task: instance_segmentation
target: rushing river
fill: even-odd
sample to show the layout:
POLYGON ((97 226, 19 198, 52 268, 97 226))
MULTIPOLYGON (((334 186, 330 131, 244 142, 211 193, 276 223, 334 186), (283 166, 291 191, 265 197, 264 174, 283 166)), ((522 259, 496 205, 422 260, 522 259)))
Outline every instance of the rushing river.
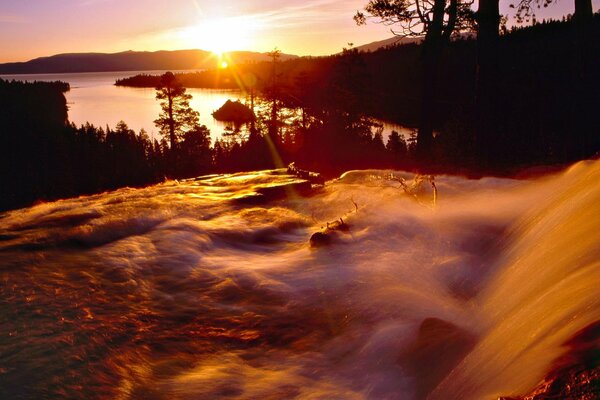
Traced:
POLYGON ((5 399, 408 399, 489 399, 529 391, 566 349, 561 345, 579 331, 600 318, 600 239, 598 231, 600 210, 600 162, 580 162, 561 174, 529 180, 487 178, 476 180, 447 176, 435 177, 439 195, 433 208, 427 185, 416 197, 405 195, 398 183, 385 178, 390 171, 351 171, 308 197, 301 197, 294 188, 295 179, 278 171, 216 176, 47 203, 0 215, 0 398, 5 399), (310 248, 310 234, 342 216, 350 229, 338 232, 329 246, 310 248))
MULTIPOLYGON (((128 71, 126 72, 111 72, 11 75, 1 75, 2 79, 29 81, 62 81, 70 83, 71 89, 66 95, 69 109, 69 120, 78 125, 88 122, 101 127, 109 126, 114 127, 119 121, 123 120, 136 132, 145 129, 151 138, 161 138, 153 122, 160 112, 160 104, 155 98, 155 90, 150 88, 117 87, 114 84, 117 79, 129 77, 139 73, 152 74, 161 74, 166 71, 128 71)), ((222 106, 227 100, 237 100, 246 101, 242 92, 238 90, 198 89, 191 88, 186 91, 193 96, 190 102, 191 107, 200 113, 200 123, 205 125, 210 129, 213 140, 221 136, 229 124, 214 119, 211 114, 222 106)), ((399 125, 381 121, 384 130, 383 134, 386 138, 394 129, 408 138, 411 131, 399 125)))

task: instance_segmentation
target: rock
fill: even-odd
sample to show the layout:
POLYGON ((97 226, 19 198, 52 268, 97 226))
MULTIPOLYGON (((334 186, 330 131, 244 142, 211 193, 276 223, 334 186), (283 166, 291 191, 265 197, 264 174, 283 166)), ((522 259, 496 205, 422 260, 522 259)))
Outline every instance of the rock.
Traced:
POLYGON ((318 247, 328 245, 330 244, 332 240, 331 235, 328 234, 324 232, 317 232, 312 235, 310 239, 310 243, 311 247, 318 247))
POLYGON ((462 360, 475 344, 475 337, 467 331, 447 321, 437 318, 426 318, 421 323, 416 340, 407 350, 400 355, 398 362, 407 368, 416 379, 417 399, 424 399, 458 363, 462 360))
POLYGON ((273 200, 277 200, 289 197, 293 195, 299 195, 304 196, 312 194, 312 185, 307 181, 296 180, 290 182, 260 187, 256 189, 255 193, 236 199, 236 202, 243 204, 247 204, 251 205, 256 204, 263 204, 273 200))
POLYGON ((239 101, 235 101, 227 100, 219 109, 212 113, 214 118, 219 121, 235 122, 240 124, 250 122, 254 115, 252 110, 247 106, 243 104, 239 101))

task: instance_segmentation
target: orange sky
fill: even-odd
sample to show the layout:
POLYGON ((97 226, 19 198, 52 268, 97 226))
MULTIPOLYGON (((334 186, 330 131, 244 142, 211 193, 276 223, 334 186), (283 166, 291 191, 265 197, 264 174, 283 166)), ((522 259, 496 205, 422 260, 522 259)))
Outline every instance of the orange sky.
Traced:
MULTIPOLYGON (((208 50, 244 50, 269 51, 276 47, 286 53, 302 55, 324 55, 338 52, 350 42, 359 45, 391 37, 388 27, 373 23, 358 28, 351 17, 366 4, 366 0, 132 0, 3 0, 0 10, 0 62, 24 61, 37 57, 68 52, 115 52, 127 50, 168 50, 198 48, 208 50)), ((549 12, 553 15, 563 15, 571 11, 572 1, 560 0, 549 12)), ((594 9, 598 8, 599 0, 594 0, 594 9)))

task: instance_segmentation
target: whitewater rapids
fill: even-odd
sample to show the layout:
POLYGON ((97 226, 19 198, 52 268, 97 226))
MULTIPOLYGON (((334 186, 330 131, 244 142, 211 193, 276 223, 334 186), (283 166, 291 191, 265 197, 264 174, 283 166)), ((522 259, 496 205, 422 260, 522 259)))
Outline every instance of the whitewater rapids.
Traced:
POLYGON ((526 393, 547 373, 553 361, 567 350, 562 345, 580 330, 600 319, 600 161, 581 162, 561 173, 529 180, 487 178, 477 180, 437 175, 438 200, 433 208, 428 185, 415 197, 406 195, 396 182, 385 178, 391 171, 351 171, 307 197, 301 195, 302 182, 278 170, 207 177, 42 204, 0 215, 0 399, 104 398, 109 399, 487 399, 526 393), (310 235, 341 216, 350 230, 336 232, 331 245, 310 248, 310 235))

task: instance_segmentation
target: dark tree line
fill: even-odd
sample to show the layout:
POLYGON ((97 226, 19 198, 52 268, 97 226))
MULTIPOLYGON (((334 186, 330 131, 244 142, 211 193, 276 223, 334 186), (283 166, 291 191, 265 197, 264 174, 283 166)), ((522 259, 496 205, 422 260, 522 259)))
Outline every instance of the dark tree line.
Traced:
POLYGON ((29 83, 0 81, 0 127, 0 138, 5 145, 0 148, 0 159, 2 163, 0 209, 9 209, 41 201, 100 192, 126 186, 142 186, 171 178, 185 178, 215 172, 281 167, 296 159, 311 167, 337 173, 353 166, 368 166, 368 162, 361 164, 360 160, 378 160, 373 166, 391 166, 396 155, 406 152, 406 144, 397 134, 393 138, 388 152, 380 133, 373 135, 371 122, 360 111, 361 100, 356 97, 348 82, 364 79, 364 66, 354 51, 344 55, 345 62, 358 63, 354 68, 338 68, 340 74, 350 74, 331 81, 330 110, 307 110, 305 116, 284 114, 292 112, 282 95, 262 98, 263 111, 258 111, 251 131, 226 135, 211 146, 208 128, 199 124, 197 113, 190 108, 185 90, 167 73, 157 91, 157 97, 163 104, 163 111, 156 122, 164 137, 161 141, 151 140, 144 131, 136 133, 122 121, 114 128, 86 124, 79 127, 68 123, 66 101, 63 93, 69 88, 62 83, 29 83))
MULTIPOLYGON (((471 10, 472 0, 437 0, 433 1, 425 0, 370 0, 364 9, 370 17, 374 18, 387 25, 392 26, 392 32, 398 35, 405 36, 422 37, 421 53, 419 63, 421 73, 420 112, 417 144, 420 157, 424 161, 430 159, 433 141, 434 121, 437 115, 437 90, 440 78, 440 60, 442 53, 449 43, 454 33, 470 27, 474 15, 471 10)), ((364 25, 368 17, 363 12, 357 12, 354 18, 358 25, 364 25)))
MULTIPOLYGON (((585 30, 589 33, 582 39, 579 22, 570 18, 560 21, 548 21, 525 28, 515 28, 501 36, 492 32, 488 49, 479 41, 470 38, 446 42, 436 62, 439 75, 435 87, 434 106, 424 110, 422 55, 424 46, 413 44, 366 53, 347 50, 337 56, 307 60, 293 60, 278 64, 281 104, 280 113, 287 108, 297 110, 297 115, 279 129, 275 140, 284 161, 295 161, 304 167, 332 173, 348 168, 388 166, 429 170, 457 171, 472 174, 508 174, 518 169, 541 164, 562 164, 593 156, 600 150, 600 122, 593 109, 600 101, 600 81, 595 71, 600 70, 600 15, 596 14, 585 30), (372 148, 381 148, 375 136, 377 129, 369 116, 392 120, 421 129, 424 115, 428 115, 431 136, 425 150, 418 145, 420 137, 406 138, 408 151, 392 161, 372 148)), ((231 147, 234 154, 243 144, 218 144, 224 147, 231 147)), ((499 20, 491 24, 497 32, 499 20)), ((232 160, 232 168, 242 168, 232 160)), ((266 151, 260 159, 269 159, 266 151)))
POLYGON ((0 139, 3 144, 0 148, 0 209, 17 207, 33 201, 73 196, 82 193, 91 193, 128 185, 142 185, 150 182, 147 161, 154 150, 146 135, 137 135, 121 123, 116 129, 102 129, 88 125, 78 128, 68 124, 66 100, 62 92, 67 89, 62 83, 32 83, 10 82, 0 80, 0 139))
MULTIPOLYGON (((328 57, 294 59, 277 63, 277 84, 274 91, 269 87, 272 83, 272 63, 260 63, 238 67, 242 91, 262 93, 268 99, 275 92, 280 99, 268 111, 282 113, 286 107, 299 109, 303 117, 296 122, 305 127, 322 116, 326 117, 338 106, 333 94, 342 92, 332 87, 336 81, 348 79, 340 104, 351 99, 359 99, 361 113, 413 127, 418 131, 422 166, 449 165, 453 167, 485 169, 486 173, 497 173, 506 168, 546 162, 566 162, 591 155, 598 151, 598 128, 592 105, 599 103, 597 74, 600 28, 599 16, 570 18, 560 21, 547 21, 523 28, 514 28, 499 35, 500 18, 496 2, 480 2, 478 13, 469 12, 468 3, 453 3, 446 0, 441 35, 437 40, 434 73, 422 65, 428 63, 427 45, 412 44, 356 55, 368 80, 349 78, 350 72, 341 73, 348 65, 347 53, 328 57), (473 38, 461 36, 450 42, 448 36, 470 26, 474 29, 473 38), (248 75, 254 77, 256 84, 251 88, 244 83, 248 75)), ((176 75, 190 84, 190 75, 176 75)), ((433 21, 433 8, 429 14, 421 14, 433 21)), ((280 126, 276 129, 281 135, 284 128, 280 126)))
MULTIPOLYGON (((474 117, 470 128, 474 154, 483 167, 495 167, 499 161, 496 149, 504 143, 497 139, 505 134, 499 128, 498 109, 504 109, 498 99, 502 89, 499 82, 510 73, 500 69, 500 57, 499 39, 501 16, 499 12, 499 0, 479 0, 477 12, 471 12, 472 0, 369 0, 365 7, 366 15, 359 11, 354 18, 358 25, 363 25, 369 17, 392 27, 400 27, 400 32, 391 31, 398 35, 422 37, 419 66, 422 85, 419 92, 421 102, 418 141, 420 160, 431 163, 434 152, 433 139, 434 120, 438 119, 440 62, 453 34, 474 30, 476 34, 476 50, 474 82, 475 90, 472 110, 474 117)), ((577 88, 575 104, 590 112, 587 106, 592 99, 586 81, 590 76, 583 76, 594 61, 584 55, 594 50, 593 36, 598 36, 598 30, 591 27, 593 18, 591 0, 575 0, 575 12, 571 22, 572 28, 569 36, 578 52, 570 55, 584 65, 579 67, 578 79, 571 77, 571 83, 577 88)), ((517 6, 516 18, 519 22, 532 16, 535 22, 535 7, 548 6, 557 0, 520 0, 517 6)), ((594 127, 581 121, 584 117, 576 116, 571 121, 576 130, 594 131, 594 127)), ((521 57, 511 60, 522 65, 521 57)))
POLYGON ((78 127, 68 123, 67 108, 64 91, 68 90, 68 85, 60 82, 50 83, 38 82, 34 83, 10 82, 0 79, 0 139, 3 144, 0 148, 0 210, 13 208, 29 204, 34 201, 70 197, 81 194, 90 194, 127 186, 142 186, 163 180, 167 176, 187 177, 201 175, 212 167, 208 130, 201 125, 183 134, 174 159, 166 141, 152 141, 144 131, 137 133, 127 127, 126 122, 121 122, 114 128, 101 128, 88 124, 78 127))

